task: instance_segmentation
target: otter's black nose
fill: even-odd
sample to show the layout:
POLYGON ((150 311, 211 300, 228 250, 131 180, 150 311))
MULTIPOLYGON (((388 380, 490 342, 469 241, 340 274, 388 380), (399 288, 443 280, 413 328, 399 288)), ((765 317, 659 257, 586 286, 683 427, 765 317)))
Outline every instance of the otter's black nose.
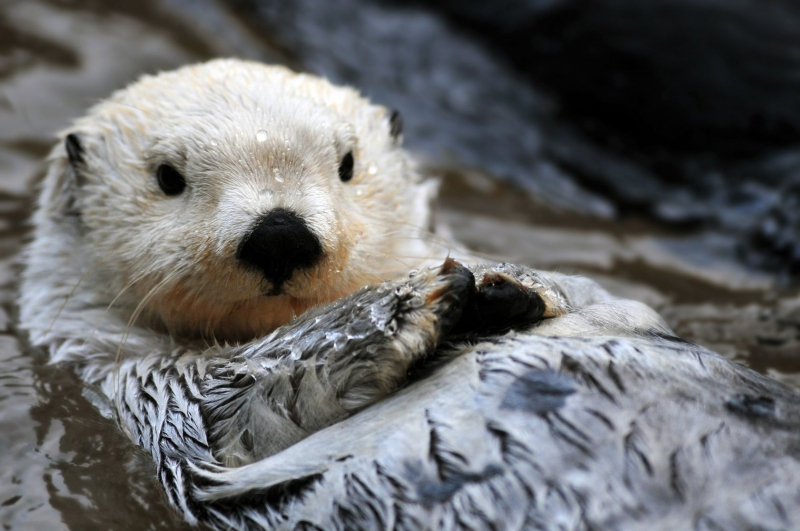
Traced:
POLYGON ((274 285, 274 292, 280 292, 281 285, 292 276, 295 270, 309 268, 318 262, 322 254, 322 248, 318 239, 308 228, 304 220, 291 211, 276 209, 260 220, 256 227, 243 241, 238 251, 238 258, 247 264, 260 270, 274 285))

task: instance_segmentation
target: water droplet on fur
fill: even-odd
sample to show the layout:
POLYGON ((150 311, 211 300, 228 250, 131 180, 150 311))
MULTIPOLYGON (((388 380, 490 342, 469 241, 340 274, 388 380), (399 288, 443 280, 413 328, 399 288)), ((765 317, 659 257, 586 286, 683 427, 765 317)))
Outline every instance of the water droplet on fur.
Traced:
POLYGON ((290 347, 290 357, 293 359, 298 360, 296 359, 301 359, 304 351, 303 350, 300 346, 295 344, 290 347))
POLYGON ((368 174, 373 175, 377 174, 378 170, 377 166, 373 163, 370 163, 368 166, 367 170, 368 174))
MULTIPOLYGON (((386 325, 392 318, 392 314, 391 309, 377 304, 374 304, 369 307, 369 320, 378 330, 385 331, 386 325)), ((380 286, 377 291, 380 293, 380 286)))
POLYGON ((360 319, 354 319, 346 325, 346 334, 349 341, 357 340, 362 340, 370 335, 374 328, 368 321, 360 319))
POLYGON ((257 131, 256 136, 257 141, 259 142, 263 142, 267 140, 268 135, 267 131, 262 129, 262 130, 257 131))
POLYGON ((284 146, 285 144, 285 149, 287 149, 287 150, 291 149, 290 145, 290 141, 289 140, 285 140, 284 146))
POLYGON ((333 346, 336 351, 339 351, 343 349, 347 343, 347 337, 343 335, 339 335, 334 341, 333 346))
POLYGON ((346 336, 340 332, 333 331, 325 332, 325 340, 332 343, 335 350, 339 350, 343 347, 347 340, 346 336))
POLYGON ((210 139, 210 144, 213 146, 217 146, 218 144, 218 142, 216 140, 212 139, 211 141, 210 139))
POLYGON ((302 195, 302 191, 299 189, 298 188, 295 192, 295 196, 300 197, 302 195))
POLYGON ((275 180, 280 183, 284 182, 284 177, 283 175, 277 167, 275 167, 274 169, 273 167, 273 172, 275 180))
POLYGON ((263 188, 259 193, 260 195, 265 197, 269 199, 273 197, 274 196, 274 192, 272 189, 268 188, 263 188))
POLYGON ((364 192, 362 191, 364 190, 359 189, 355 191, 357 196, 362 196, 364 192))

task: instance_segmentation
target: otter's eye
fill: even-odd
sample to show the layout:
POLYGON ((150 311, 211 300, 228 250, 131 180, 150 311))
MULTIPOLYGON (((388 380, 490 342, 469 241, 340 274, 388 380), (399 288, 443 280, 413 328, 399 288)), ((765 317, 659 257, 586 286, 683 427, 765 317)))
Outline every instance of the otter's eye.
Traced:
POLYGON ((342 182, 347 182, 351 180, 353 176, 354 160, 353 155, 351 150, 343 158, 341 162, 338 170, 339 176, 342 182))
POLYGON ((186 187, 186 182, 183 176, 173 167, 167 164, 161 164, 157 170, 157 177, 159 185, 162 190, 166 195, 171 196, 177 195, 183 192, 186 187))

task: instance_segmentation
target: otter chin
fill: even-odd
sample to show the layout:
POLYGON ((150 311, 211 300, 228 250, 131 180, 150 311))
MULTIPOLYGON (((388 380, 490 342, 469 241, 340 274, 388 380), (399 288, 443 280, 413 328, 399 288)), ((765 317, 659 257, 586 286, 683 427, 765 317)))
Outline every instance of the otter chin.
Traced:
POLYGON ((98 330, 113 317, 180 337, 220 341, 243 341, 260 337, 312 307, 338 299, 364 285, 394 278, 413 268, 440 262, 447 252, 426 236, 431 217, 428 204, 437 184, 423 179, 402 146, 399 115, 362 97, 354 90, 280 67, 235 60, 218 60, 144 78, 100 103, 61 134, 62 142, 53 150, 35 222, 38 227, 27 277, 32 280, 56 262, 65 274, 50 281, 50 293, 62 293, 61 302, 36 307, 44 319, 100 312, 98 330))

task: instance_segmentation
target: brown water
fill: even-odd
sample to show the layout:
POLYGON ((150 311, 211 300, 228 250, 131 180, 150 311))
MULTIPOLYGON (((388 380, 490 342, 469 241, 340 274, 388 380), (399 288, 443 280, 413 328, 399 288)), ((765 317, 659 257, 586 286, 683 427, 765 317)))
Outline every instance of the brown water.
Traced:
MULTIPOLYGON (((173 2, 138 3, 135 10, 124 2, 31 0, 2 4, 0 11, 0 355, 0 523, 4 529, 181 529, 185 526, 174 516, 153 477, 149 460, 91 406, 91 395, 69 371, 45 365, 45 353, 30 349, 14 332, 15 260, 24 239, 34 183, 40 177, 53 134, 95 101, 141 74, 211 57, 233 55, 292 63, 292 59, 261 36, 254 35, 231 14, 207 2, 189 12, 171 8, 173 2)), ((671 232, 639 220, 604 221, 552 209, 545 203, 489 180, 481 171, 438 167, 431 170, 444 180, 442 216, 459 239, 484 252, 543 268, 591 275, 617 294, 644 301, 658 309, 678 334, 790 384, 800 387, 800 293, 776 290, 769 277, 743 268, 725 252, 730 247, 724 236, 712 233, 671 232)))

